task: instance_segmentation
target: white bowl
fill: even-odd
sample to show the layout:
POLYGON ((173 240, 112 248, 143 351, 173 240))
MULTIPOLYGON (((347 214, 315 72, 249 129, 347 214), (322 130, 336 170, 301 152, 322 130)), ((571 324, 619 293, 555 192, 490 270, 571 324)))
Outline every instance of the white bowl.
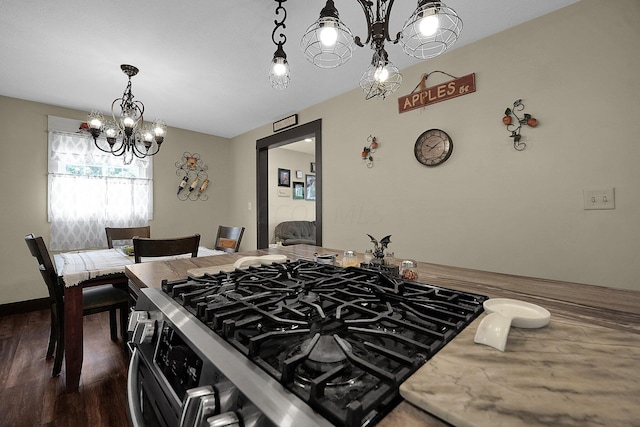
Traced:
POLYGON ((478 327, 474 340, 476 343, 490 346, 502 351, 504 351, 511 325, 511 318, 504 316, 499 313, 492 313, 484 317, 478 327))
POLYGON ((524 328, 538 328, 546 326, 550 320, 550 312, 542 307, 526 302, 517 300, 502 298, 497 298, 484 301, 483 305, 486 312, 491 313, 497 312, 506 317, 512 318, 511 325, 515 327, 524 328))
POLYGON ((502 351, 504 351, 511 326, 522 328, 538 328, 546 326, 550 320, 550 315, 549 311, 539 306, 525 302, 516 300, 500 298, 486 300, 483 305, 487 314, 482 320, 478 327, 474 340, 474 342, 490 346, 502 351))

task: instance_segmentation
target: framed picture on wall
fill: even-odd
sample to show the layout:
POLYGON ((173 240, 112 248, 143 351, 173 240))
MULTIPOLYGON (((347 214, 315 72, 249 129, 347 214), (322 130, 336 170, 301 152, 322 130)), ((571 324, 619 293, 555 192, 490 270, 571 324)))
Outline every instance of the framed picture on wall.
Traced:
POLYGON ((301 170, 296 170, 296 179, 303 179, 303 171, 301 170))
POLYGON ((291 182, 290 171, 291 170, 287 169, 278 168, 278 186, 281 187, 291 187, 291 182))
POLYGON ((305 200, 314 201, 316 200, 315 176, 316 175, 305 175, 305 200))
POLYGON ((305 195, 304 186, 304 182, 293 182, 293 199, 304 199, 305 195))
POLYGON ((316 164, 315 162, 311 162, 310 165, 310 171, 311 173, 315 173, 316 171, 316 164))

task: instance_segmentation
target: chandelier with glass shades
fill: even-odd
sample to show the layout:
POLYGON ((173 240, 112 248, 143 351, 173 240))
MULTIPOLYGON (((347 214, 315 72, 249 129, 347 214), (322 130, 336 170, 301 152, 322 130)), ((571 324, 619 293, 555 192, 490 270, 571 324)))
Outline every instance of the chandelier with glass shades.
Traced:
POLYGON ((137 75, 139 71, 135 66, 123 64, 120 69, 129 77, 127 86, 121 98, 114 99, 111 108, 112 120, 105 121, 103 115, 95 109, 89 113, 87 123, 96 147, 102 151, 110 153, 116 156, 123 156, 124 164, 130 164, 134 157, 141 158, 154 155, 158 153, 166 135, 166 126, 163 120, 157 120, 150 124, 144 124, 144 103, 135 100, 131 88, 131 77, 137 75), (120 115, 117 119, 115 108, 118 103, 120 107, 120 115), (97 138, 104 132, 107 144, 97 138))
MULTIPOLYGON (((442 54, 456 42, 462 29, 462 21, 455 11, 440 1, 420 0, 416 9, 405 23, 401 31, 393 38, 389 32, 389 20, 394 0, 356 0, 362 8, 367 22, 368 35, 364 43, 359 36, 354 36, 347 26, 341 21, 333 0, 327 0, 325 7, 321 10, 319 18, 309 27, 303 36, 300 45, 308 61, 321 68, 335 68, 347 62, 352 56, 354 45, 361 47, 369 45, 374 52, 371 63, 360 79, 360 85, 368 99, 376 97, 383 99, 398 89, 402 81, 402 77, 398 69, 389 59, 384 42, 399 43, 406 54, 419 59, 429 59, 442 54)), ((278 4, 276 16, 282 13, 282 19, 273 21, 276 25, 272 34, 272 40, 278 46, 271 63, 270 80, 273 88, 281 90, 287 88, 290 78, 290 72, 283 46, 286 41, 284 34, 280 33, 280 41, 276 43, 275 34, 279 27, 285 28, 286 11, 282 5, 287 0, 275 0, 278 4)))

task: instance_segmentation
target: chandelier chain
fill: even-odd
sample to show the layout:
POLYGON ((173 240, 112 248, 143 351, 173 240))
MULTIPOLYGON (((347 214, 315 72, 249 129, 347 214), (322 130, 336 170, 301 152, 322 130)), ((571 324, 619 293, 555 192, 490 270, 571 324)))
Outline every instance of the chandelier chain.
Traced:
POLYGON ((269 78, 272 88, 279 90, 283 90, 287 88, 290 80, 289 66, 287 60, 287 56, 284 50, 284 45, 288 39, 283 31, 286 27, 287 12, 283 5, 286 0, 275 0, 278 4, 275 10, 276 18, 274 21, 274 28, 272 32, 272 41, 277 47, 269 68, 269 78), (277 19, 281 14, 282 16, 280 20, 277 19), (279 37, 280 41, 275 40, 279 37))
POLYGON ((286 9, 281 5, 288 0, 275 0, 278 2, 278 6, 276 7, 275 12, 276 16, 280 15, 280 13, 283 13, 283 16, 281 20, 275 19, 274 22, 275 26, 272 35, 272 40, 275 45, 281 46, 285 44, 287 40, 286 36, 282 30, 278 36, 282 41, 276 41, 276 33, 279 28, 286 29, 286 25, 285 22, 287 17, 287 13, 286 9))

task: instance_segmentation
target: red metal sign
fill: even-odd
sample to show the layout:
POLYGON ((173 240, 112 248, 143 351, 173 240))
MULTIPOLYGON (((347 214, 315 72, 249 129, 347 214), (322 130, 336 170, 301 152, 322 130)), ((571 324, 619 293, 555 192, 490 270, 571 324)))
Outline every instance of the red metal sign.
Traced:
POLYGON ((421 90, 399 98, 398 99, 399 114, 432 104, 475 92, 476 88, 475 83, 475 73, 473 73, 438 85, 427 88, 425 86, 426 77, 423 78, 420 84, 421 90))

